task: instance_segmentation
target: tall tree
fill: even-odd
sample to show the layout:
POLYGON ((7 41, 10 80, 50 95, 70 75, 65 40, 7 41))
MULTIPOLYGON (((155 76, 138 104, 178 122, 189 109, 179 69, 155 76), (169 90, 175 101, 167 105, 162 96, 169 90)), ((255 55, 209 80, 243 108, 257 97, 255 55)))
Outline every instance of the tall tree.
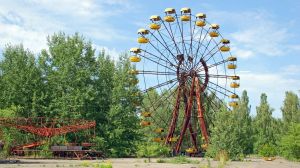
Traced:
POLYGON ((292 122, 296 123, 300 123, 300 106, 299 97, 294 93, 290 91, 287 91, 285 94, 285 98, 283 103, 283 107, 281 109, 283 116, 283 122, 286 124, 290 124, 292 122))
POLYGON ((224 107, 222 107, 218 113, 216 115, 214 123, 214 127, 212 129, 210 141, 210 144, 208 148, 208 155, 214 157, 218 157, 218 154, 223 151, 226 151, 231 159, 235 159, 233 160, 239 159, 239 155, 243 153, 243 144, 240 143, 241 139, 240 138, 240 132, 239 123, 240 125, 239 119, 237 119, 239 114, 238 114, 237 110, 229 111, 224 107))
POLYGON ((58 33, 48 38, 49 51, 43 50, 40 59, 40 66, 43 71, 44 82, 46 86, 48 94, 49 107, 46 112, 48 117, 62 117, 73 118, 84 117, 88 116, 87 111, 91 111, 94 107, 90 102, 95 98, 95 91, 93 85, 95 81, 92 77, 93 77, 95 69, 95 63, 94 50, 90 42, 85 41, 85 39, 77 33, 72 36, 68 36, 63 33, 58 33))
POLYGON ((43 98, 42 91, 42 86, 41 73, 36 64, 35 58, 33 54, 29 51, 24 49, 22 45, 13 46, 9 45, 4 49, 3 55, 3 59, 0 64, 1 75, 0 82, 1 87, 0 90, 0 108, 8 108, 14 105, 19 108, 18 111, 18 115, 26 117, 30 116, 34 116, 38 114, 41 110, 42 98, 43 98))
POLYGON ((249 98, 246 90, 244 90, 241 97, 239 101, 239 105, 236 109, 237 113, 238 126, 239 130, 239 135, 240 143, 243 149, 243 153, 245 154, 249 154, 252 153, 253 149, 253 141, 252 124, 252 120, 250 116, 250 112, 251 108, 249 104, 249 98))
POLYGON ((107 125, 107 133, 109 141, 108 140, 109 149, 113 157, 114 156, 129 156, 134 154, 136 148, 135 143, 139 136, 138 130, 139 126, 139 120, 136 113, 136 106, 141 104, 141 99, 135 94, 138 90, 137 85, 129 81, 136 80, 136 77, 128 74, 129 70, 132 68, 128 59, 128 55, 122 55, 117 63, 116 67, 116 71, 113 78, 113 83, 114 87, 112 91, 112 102, 108 116, 109 122, 107 125))
POLYGON ((272 117, 272 112, 275 110, 270 107, 270 106, 267 100, 267 94, 263 93, 260 100, 260 105, 256 107, 256 110, 257 114, 254 120, 254 129, 255 139, 254 148, 255 152, 258 152, 261 147, 265 145, 275 145, 277 140, 276 137, 276 130, 277 124, 276 120, 272 117))

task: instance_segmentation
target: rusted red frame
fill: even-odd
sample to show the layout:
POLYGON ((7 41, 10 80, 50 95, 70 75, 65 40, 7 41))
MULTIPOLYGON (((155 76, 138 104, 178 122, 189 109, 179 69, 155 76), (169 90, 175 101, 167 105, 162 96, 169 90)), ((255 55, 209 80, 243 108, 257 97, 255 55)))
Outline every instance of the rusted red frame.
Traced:
POLYGON ((208 135, 207 130, 205 125, 204 114, 204 109, 202 104, 201 95, 204 89, 202 85, 202 87, 200 87, 200 82, 197 76, 195 75, 194 74, 192 80, 191 85, 189 91, 187 91, 184 86, 178 87, 175 107, 173 111, 172 119, 170 125, 168 134, 165 142, 166 144, 170 144, 170 143, 169 139, 173 137, 174 135, 176 125, 178 118, 180 106, 181 99, 181 95, 183 95, 183 99, 185 106, 184 121, 181 130, 179 138, 174 150, 177 155, 180 151, 184 137, 186 133, 188 127, 191 137, 194 148, 198 151, 197 140, 196 132, 194 132, 192 125, 190 122, 192 109, 194 100, 196 99, 197 105, 197 109, 199 125, 200 125, 201 133, 204 138, 205 143, 208 143, 208 135))

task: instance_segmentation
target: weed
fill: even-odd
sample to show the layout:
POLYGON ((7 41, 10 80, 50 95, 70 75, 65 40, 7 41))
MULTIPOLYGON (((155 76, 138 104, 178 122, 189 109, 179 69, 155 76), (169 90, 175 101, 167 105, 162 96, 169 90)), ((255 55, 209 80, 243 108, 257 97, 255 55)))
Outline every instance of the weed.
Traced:
POLYGON ((166 163, 167 161, 163 159, 159 159, 155 162, 160 163, 166 163))
POLYGON ((83 167, 90 167, 91 165, 91 163, 87 161, 83 161, 80 165, 83 167))

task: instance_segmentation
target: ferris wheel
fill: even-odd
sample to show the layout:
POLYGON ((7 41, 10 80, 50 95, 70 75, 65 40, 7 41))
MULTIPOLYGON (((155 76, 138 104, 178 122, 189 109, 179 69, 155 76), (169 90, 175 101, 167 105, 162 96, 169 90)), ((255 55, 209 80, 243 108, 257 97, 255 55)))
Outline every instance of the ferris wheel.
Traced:
POLYGON ((190 8, 182 8, 178 14, 174 8, 166 8, 163 17, 156 15, 150 16, 150 23, 147 29, 139 29, 137 41, 140 46, 130 49, 131 54, 130 61, 134 63, 136 68, 128 72, 133 75, 138 75, 140 82, 140 86, 144 93, 148 103, 143 105, 140 115, 142 119, 141 126, 148 128, 149 134, 155 134, 156 137, 151 140, 170 146, 176 155, 184 150, 188 153, 197 153, 206 149, 209 142, 209 135, 205 118, 205 114, 213 111, 218 112, 220 106, 216 105, 216 101, 230 109, 232 109, 238 106, 237 100, 239 97, 235 91, 240 85, 240 77, 236 75, 237 58, 230 53, 230 41, 222 36, 219 31, 221 27, 217 24, 211 24, 206 19, 206 14, 200 13, 193 15, 190 8), (154 91, 160 96, 152 96, 154 91))

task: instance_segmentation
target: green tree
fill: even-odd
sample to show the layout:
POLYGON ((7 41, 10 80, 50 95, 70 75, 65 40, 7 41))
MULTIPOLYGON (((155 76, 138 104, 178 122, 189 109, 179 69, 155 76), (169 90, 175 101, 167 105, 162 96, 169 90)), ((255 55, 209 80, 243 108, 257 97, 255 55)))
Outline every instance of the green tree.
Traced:
POLYGON ((300 123, 300 106, 299 97, 295 93, 288 91, 285 94, 285 98, 283 103, 283 107, 281 109, 283 116, 283 121, 285 124, 286 125, 290 124, 292 122, 296 123, 300 123))
POLYGON ((293 123, 288 127, 288 131, 282 136, 280 143, 281 148, 283 156, 288 159, 291 160, 300 160, 300 124, 298 123, 293 123))
POLYGON ((222 107, 219 112, 219 113, 216 114, 216 118, 214 122, 214 126, 211 133, 210 142, 208 149, 208 156, 214 157, 218 157, 218 154, 223 151, 226 151, 231 159, 236 160, 240 159, 239 158, 240 154, 242 154, 244 149, 242 144, 241 144, 239 123, 240 124, 239 120, 237 119, 239 115, 237 111, 238 110, 229 111, 224 107, 222 107))
POLYGON ((244 155, 245 154, 249 154, 253 152, 253 145, 252 120, 250 116, 250 112, 251 108, 249 104, 249 98, 247 94, 247 91, 244 90, 241 97, 239 101, 239 106, 235 109, 237 112, 237 116, 236 120, 238 121, 239 135, 240 142, 238 143, 242 146, 244 155))
POLYGON ((135 95, 138 91, 136 84, 131 83, 132 79, 136 80, 136 77, 128 74, 128 73, 132 68, 128 59, 128 55, 122 55, 117 63, 116 67, 116 71, 113 78, 113 84, 114 86, 112 92, 112 102, 108 116, 107 132, 109 149, 112 156, 119 156, 117 157, 134 155, 136 150, 136 142, 139 138, 138 127, 139 129, 139 120, 136 113, 136 106, 141 104, 141 99, 135 95))
POLYGON ((45 115, 49 117, 57 117, 76 118, 88 116, 87 112, 92 111, 94 107, 91 103, 95 96, 95 91, 93 86, 94 82, 93 77, 96 65, 95 63, 94 50, 92 47, 91 42, 87 42, 83 37, 76 33, 74 36, 67 36, 63 33, 59 33, 47 38, 49 47, 48 51, 44 50, 42 52, 39 61, 43 74, 43 79, 46 84, 47 92, 48 108, 45 115))
POLYGON ((34 56, 29 50, 25 50, 22 45, 13 46, 9 45, 4 49, 3 55, 3 59, 0 63, 1 78, 0 79, 0 108, 8 108, 15 105, 16 107, 20 108, 18 111, 20 116, 28 117, 29 116, 36 116, 42 110, 43 98, 41 73, 36 64, 36 61, 34 56))
POLYGON ((257 114, 254 120, 254 139, 255 137, 254 150, 255 152, 259 152, 260 148, 261 148, 265 145, 276 145, 277 138, 276 137, 276 127, 278 127, 276 120, 272 117, 272 112, 274 111, 270 106, 267 100, 267 96, 264 92, 261 96, 260 104, 256 109, 257 114))

